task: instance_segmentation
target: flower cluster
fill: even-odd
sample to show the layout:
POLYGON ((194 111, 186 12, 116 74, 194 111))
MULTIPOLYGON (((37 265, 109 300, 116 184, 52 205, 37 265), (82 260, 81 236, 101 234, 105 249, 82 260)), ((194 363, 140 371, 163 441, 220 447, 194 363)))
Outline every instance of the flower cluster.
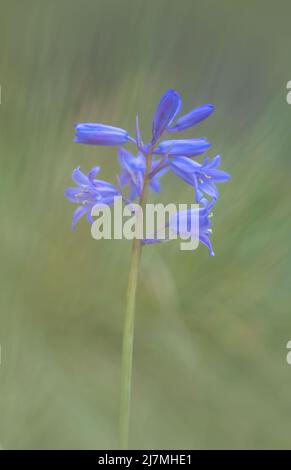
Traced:
MULTIPOLYGON (((161 98, 153 118, 151 141, 147 144, 143 144, 138 118, 136 120, 136 128, 135 137, 131 137, 126 130, 98 123, 78 123, 76 127, 75 142, 83 144, 118 147, 118 158, 121 169, 117 187, 109 183, 95 178, 100 169, 96 166, 86 175, 78 168, 73 171, 72 177, 77 187, 66 189, 66 197, 72 202, 79 204, 73 216, 73 229, 80 218, 86 214, 89 222, 93 222, 91 215, 92 208, 98 204, 113 204, 115 196, 122 196, 127 200, 132 201, 141 196, 145 182, 147 177, 149 182, 149 189, 156 192, 160 191, 160 177, 165 173, 170 171, 194 188, 195 202, 202 205, 199 210, 199 240, 209 248, 210 255, 214 255, 210 239, 210 217, 212 213, 212 209, 218 198, 218 190, 215 183, 229 181, 230 175, 219 169, 221 159, 218 154, 212 161, 207 156, 202 163, 196 162, 193 158, 204 154, 211 146, 207 139, 201 138, 161 140, 164 133, 180 132, 193 127, 210 116, 214 110, 214 106, 210 104, 203 105, 177 118, 182 106, 180 95, 175 91, 170 89, 161 98), (133 143, 138 148, 135 156, 123 147, 129 143, 133 143), (150 165, 147 169, 147 161, 150 157, 150 165), (127 197, 124 196, 127 187, 127 197)), ((183 219, 187 221, 191 211, 181 211, 175 215, 175 222, 183 219)), ((150 244, 162 241, 158 239, 144 240, 144 244, 150 244)))

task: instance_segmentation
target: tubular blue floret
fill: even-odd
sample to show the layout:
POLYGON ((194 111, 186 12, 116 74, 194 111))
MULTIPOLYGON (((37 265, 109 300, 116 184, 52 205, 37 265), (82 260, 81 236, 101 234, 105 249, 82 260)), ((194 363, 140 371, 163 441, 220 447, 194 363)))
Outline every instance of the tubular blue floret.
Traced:
POLYGON ((172 122, 175 117, 180 111, 182 102, 179 94, 175 90, 169 89, 161 98, 153 118, 152 133, 152 143, 155 144, 166 129, 172 122))
MULTIPOLYGON (((185 237, 186 234, 188 238, 198 240, 208 247, 210 256, 214 256, 214 253, 210 239, 211 231, 211 223, 210 218, 212 214, 212 208, 216 200, 209 201, 204 199, 201 201, 202 207, 178 211, 171 215, 168 222, 166 223, 165 228, 167 227, 181 237, 185 237), (198 217, 198 227, 192 222, 198 217)), ((146 239, 142 240, 144 245, 151 245, 157 243, 162 243, 170 240, 168 238, 162 239, 157 236, 156 238, 146 239)))
POLYGON ((75 135, 75 143, 79 143, 91 145, 112 146, 120 146, 128 143, 131 139, 127 132, 123 129, 102 124, 88 123, 79 123, 75 125, 76 134, 75 135))
POLYGON ((211 145, 206 138, 198 138, 196 139, 172 140, 162 141, 154 151, 155 154, 167 155, 172 156, 178 156, 182 155, 190 157, 191 156, 195 156, 203 154, 207 150, 211 147, 211 145))
POLYGON ((182 131, 189 128, 194 126, 206 119, 213 113, 215 109, 214 105, 210 104, 206 104, 201 106, 194 109, 185 115, 179 118, 173 126, 167 128, 167 132, 175 132, 182 131))
POLYGON ((218 193, 215 183, 221 183, 226 182, 230 179, 230 175, 222 170, 218 170, 217 168, 220 164, 221 159, 219 155, 214 158, 211 163, 208 158, 205 158, 203 164, 194 161, 186 157, 181 157, 169 158, 167 162, 171 171, 174 173, 187 183, 194 187, 196 196, 198 202, 204 197, 204 193, 213 198, 217 199, 218 193))

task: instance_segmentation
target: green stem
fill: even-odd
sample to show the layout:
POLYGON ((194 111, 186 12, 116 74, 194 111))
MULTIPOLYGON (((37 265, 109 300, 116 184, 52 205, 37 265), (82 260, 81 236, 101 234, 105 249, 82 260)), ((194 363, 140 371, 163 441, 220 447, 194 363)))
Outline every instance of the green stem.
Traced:
MULTIPOLYGON (((130 262, 128 282, 126 297, 126 303, 124 325, 122 351, 121 389, 120 410, 119 436, 120 446, 121 449, 127 449, 128 445, 130 414, 131 392, 132 371, 134 332, 134 322, 137 286, 142 247, 141 239, 134 239, 133 242, 130 262)), ((143 212, 146 204, 150 179, 150 174, 152 166, 152 149, 149 150, 147 157, 143 189, 140 198, 139 202, 143 212)))
POLYGON ((141 245, 140 240, 136 239, 133 242, 127 290, 126 299, 126 303, 123 338, 122 353, 122 374, 120 412, 120 437, 119 435, 121 449, 127 449, 128 445, 130 410, 131 388, 132 365, 133 353, 134 325, 135 304, 138 276, 141 253, 141 245))

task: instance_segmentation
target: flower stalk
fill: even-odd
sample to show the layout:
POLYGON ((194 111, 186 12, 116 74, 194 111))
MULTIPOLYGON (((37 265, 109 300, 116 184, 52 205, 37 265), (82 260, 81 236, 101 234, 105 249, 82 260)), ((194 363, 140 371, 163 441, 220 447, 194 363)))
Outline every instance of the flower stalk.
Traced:
MULTIPOLYGON (((142 248, 142 239, 134 238, 132 247, 127 288, 126 297, 126 301, 123 336, 122 349, 121 387, 119 427, 119 440, 120 448, 124 450, 128 448, 131 399, 132 368, 133 358, 134 328, 134 323, 137 287, 142 248)), ((144 210, 147 200, 150 178, 150 174, 152 166, 152 146, 146 156, 146 169, 143 187, 139 203, 142 211, 144 210)))

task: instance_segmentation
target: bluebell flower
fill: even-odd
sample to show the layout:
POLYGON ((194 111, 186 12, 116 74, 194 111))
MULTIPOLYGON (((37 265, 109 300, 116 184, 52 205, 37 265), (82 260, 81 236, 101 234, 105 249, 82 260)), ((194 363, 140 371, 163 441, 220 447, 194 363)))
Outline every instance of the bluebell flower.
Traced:
POLYGON ((133 140, 124 129, 114 127, 102 124, 88 123, 79 123, 75 125, 76 132, 75 139, 75 143, 79 143, 92 145, 111 146, 120 146, 125 144, 132 140, 133 140))
POLYGON ((214 204, 215 200, 209 201, 205 199, 201 199, 202 207, 195 209, 190 209, 183 211, 178 211, 170 220, 170 228, 177 231, 177 234, 181 237, 186 233, 181 232, 186 229, 187 233, 191 233, 192 238, 198 235, 195 232, 191 232, 192 228, 192 222, 193 216, 197 215, 198 210, 199 224, 199 233, 198 237, 199 241, 205 245, 209 250, 210 256, 214 256, 214 253, 210 239, 210 236, 212 232, 211 228, 211 224, 212 208, 214 204))
POLYGON ((130 152, 125 149, 120 148, 118 151, 118 156, 120 165, 122 169, 121 173, 119 176, 119 181, 122 188, 128 185, 129 189, 129 197, 131 201, 141 194, 142 189, 143 185, 145 168, 145 157, 140 153, 136 156, 132 155, 130 152))
POLYGON ((152 133, 152 144, 155 144, 163 133, 170 125, 175 117, 179 112, 181 108, 182 101, 179 95, 175 90, 169 89, 161 98, 153 118, 152 133))
POLYGON ((194 109, 185 115, 179 118, 173 126, 167 128, 167 132, 178 132, 187 129, 196 125, 210 116, 214 111, 214 105, 210 104, 206 104, 201 106, 194 109))
POLYGON ((218 154, 211 162, 209 158, 205 158, 203 163, 201 164, 187 157, 182 157, 168 158, 167 162, 172 172, 174 173, 187 183, 194 187, 197 201, 198 202, 203 198, 205 194, 213 198, 217 199, 218 195, 218 190, 215 183, 219 183, 226 182, 230 179, 230 175, 224 171, 217 169, 221 162, 221 158, 218 154))
MULTIPOLYGON (((129 186, 129 197, 132 202, 137 197, 141 195, 142 190, 144 181, 144 177, 146 168, 146 158, 141 152, 136 156, 132 155, 127 149, 120 148, 118 152, 118 156, 120 165, 122 169, 121 173, 119 177, 119 181, 122 187, 129 186)), ((150 180, 150 189, 156 192, 159 192, 161 188, 160 187, 159 177, 169 169, 167 168, 163 168, 155 174, 150 180)), ((154 172, 160 164, 160 160, 158 159, 153 163, 152 170, 154 172)))
POLYGON ((80 204, 78 208, 75 211, 73 216, 72 227, 74 231, 77 222, 82 216, 87 215, 88 222, 92 224, 93 220, 91 214, 92 208, 98 203, 103 204, 112 205, 115 197, 120 195, 120 191, 115 188, 111 183, 101 180, 95 178, 101 169, 98 167, 92 168, 86 176, 78 167, 73 171, 72 176, 73 181, 77 184, 77 187, 66 188, 65 195, 70 202, 80 204))
POLYGON ((154 154, 157 154, 173 156, 181 156, 181 155, 190 157, 200 155, 210 148, 210 144, 206 138, 199 138, 195 139, 173 140, 162 141, 154 150, 154 154))
MULTIPOLYGON (((166 225, 170 230, 174 232, 180 237, 185 237, 185 235, 189 238, 196 239, 196 238, 208 248, 210 256, 215 256, 210 238, 212 232, 211 225, 212 208, 215 202, 215 200, 208 201, 206 198, 201 200, 202 207, 178 211, 171 215, 166 225), (196 234, 196 227, 193 227, 193 221, 194 217, 197 217, 197 211, 198 215, 199 232, 196 234)), ((162 239, 157 236, 155 238, 143 240, 143 244, 147 245, 169 241, 169 238, 162 239)))

